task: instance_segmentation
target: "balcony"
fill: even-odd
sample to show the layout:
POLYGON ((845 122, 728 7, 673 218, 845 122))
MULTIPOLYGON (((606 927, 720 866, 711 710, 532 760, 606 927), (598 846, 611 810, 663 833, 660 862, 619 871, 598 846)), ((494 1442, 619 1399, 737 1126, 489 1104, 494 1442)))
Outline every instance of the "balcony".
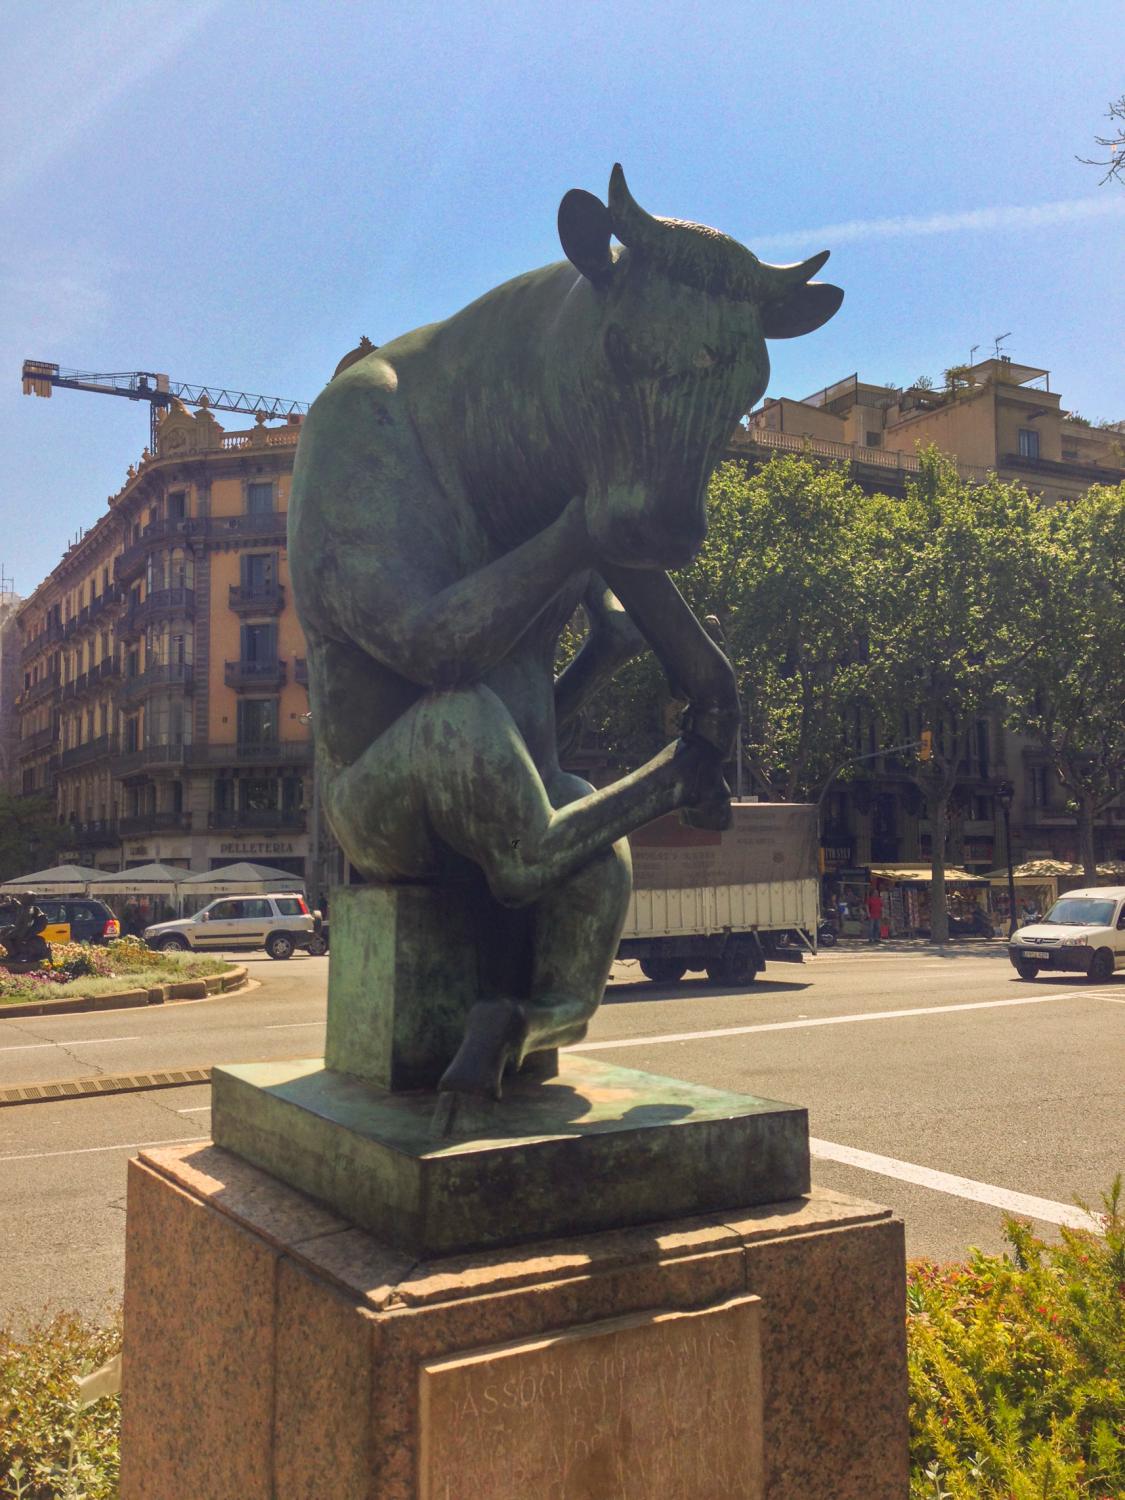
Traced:
POLYGON ((205 532, 207 525, 205 520, 175 519, 154 522, 144 528, 139 538, 124 549, 116 559, 114 565, 115 581, 120 584, 140 575, 144 571, 149 554, 161 544, 205 532))
POLYGON ((148 622, 167 616, 189 616, 194 613, 195 595, 193 589, 182 587, 155 590, 139 603, 129 608, 118 623, 118 635, 122 637, 137 635, 148 622))
POLYGON ((117 822, 111 818, 67 824, 66 829, 68 847, 91 849, 116 846, 119 839, 117 822))
POLYGON ((60 682, 58 673, 49 673, 41 677, 24 690, 20 699, 21 707, 27 707, 55 694, 59 690, 60 682))
POLYGON ((190 812, 160 812, 150 811, 123 817, 118 824, 121 838, 160 832, 187 832, 191 830, 192 818, 190 812))
POLYGON ((308 666, 306 658, 295 657, 294 680, 299 685, 308 685, 308 666))
POLYGON ((281 659, 271 661, 251 661, 243 660, 227 661, 225 665, 224 678, 226 686, 240 690, 254 690, 263 691, 279 689, 287 681, 287 662, 281 659))
POLYGON ((287 512, 264 512, 259 513, 212 517, 207 520, 207 534, 212 541, 237 540, 285 545, 287 534, 287 512))
POLYGON ((241 809, 212 811, 208 817, 208 827, 212 830, 234 831, 241 830, 261 830, 302 832, 305 828, 306 816, 303 809, 241 809))
POLYGON ((121 592, 116 584, 107 584, 105 590, 100 594, 94 597, 89 607, 89 616, 91 623, 97 621, 113 606, 121 602, 121 592))
POLYGON ((176 687, 189 692, 194 686, 192 665, 187 663, 171 663, 151 666, 138 675, 124 678, 119 689, 119 699, 122 704, 130 704, 143 698, 153 691, 161 688, 176 687))
POLYGON ((121 674, 120 663, 113 657, 107 657, 90 669, 89 680, 92 686, 95 682, 102 682, 118 678, 121 674))
POLYGON ((313 751, 311 739, 295 741, 268 741, 209 744, 192 746, 193 763, 213 765, 255 764, 265 766, 284 764, 312 765, 313 751))
POLYGON ((56 726, 50 726, 25 737, 18 742, 17 752, 20 759, 30 756, 51 746, 56 742, 58 732, 56 726))
POLYGON ((63 639, 63 628, 60 622, 51 621, 46 627, 35 636, 25 642, 21 651, 21 661, 27 661, 49 646, 57 643, 63 639))
POLYGON ((238 614, 279 614, 284 609, 285 599, 285 588, 278 584, 249 586, 230 585, 229 590, 229 608, 238 614))
POLYGON ((114 736, 107 734, 61 752, 60 769, 68 770, 112 755, 116 749, 117 742, 114 736))
POLYGON ((116 757, 113 772, 115 777, 122 778, 133 776, 152 768, 178 767, 190 762, 195 748, 192 744, 178 743, 156 744, 125 751, 116 757))

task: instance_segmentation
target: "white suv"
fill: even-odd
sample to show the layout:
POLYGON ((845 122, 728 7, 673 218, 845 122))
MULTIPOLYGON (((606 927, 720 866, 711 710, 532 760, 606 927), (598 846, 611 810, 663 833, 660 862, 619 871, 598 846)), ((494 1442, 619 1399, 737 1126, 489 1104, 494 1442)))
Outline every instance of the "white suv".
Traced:
POLYGON ((1060 897, 1041 921, 1018 929, 1009 942, 1009 956, 1021 979, 1033 980, 1040 970, 1066 970, 1082 972, 1097 983, 1106 983, 1118 968, 1125 968, 1125 886, 1075 889, 1060 897))
POLYGON ((264 948, 272 959, 288 959, 299 947, 317 953, 324 951, 317 921, 301 895, 292 892, 269 895, 219 898, 190 917, 156 924, 145 928, 144 937, 150 947, 161 950, 223 950, 264 948))

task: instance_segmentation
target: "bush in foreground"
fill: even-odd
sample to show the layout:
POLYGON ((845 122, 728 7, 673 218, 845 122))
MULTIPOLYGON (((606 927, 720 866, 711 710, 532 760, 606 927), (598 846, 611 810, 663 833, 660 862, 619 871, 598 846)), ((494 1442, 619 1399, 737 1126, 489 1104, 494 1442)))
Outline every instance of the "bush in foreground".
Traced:
POLYGON ((220 972, 228 966, 224 961, 213 958, 192 956, 183 958, 154 951, 138 938, 125 937, 100 945, 73 942, 51 945, 51 957, 38 969, 25 973, 10 973, 0 967, 0 1003, 105 993, 158 982, 200 977, 220 972))
POLYGON ((61 1314, 22 1337, 0 1329, 0 1495, 5 1500, 112 1500, 117 1493, 120 1400, 110 1396, 81 1409, 76 1388, 76 1379, 105 1363, 121 1348, 120 1322, 105 1328, 72 1314, 61 1314))
POLYGON ((1120 1500, 1125 1494, 1125 1228, 1119 1177, 1105 1201, 1102 1235, 1063 1229, 1059 1245, 1041 1242, 1024 1222, 1009 1217, 1004 1228, 1011 1253, 993 1257, 974 1252, 967 1264, 942 1268, 925 1262, 912 1266, 908 1284, 908 1333, 913 1471, 911 1500, 1120 1500))

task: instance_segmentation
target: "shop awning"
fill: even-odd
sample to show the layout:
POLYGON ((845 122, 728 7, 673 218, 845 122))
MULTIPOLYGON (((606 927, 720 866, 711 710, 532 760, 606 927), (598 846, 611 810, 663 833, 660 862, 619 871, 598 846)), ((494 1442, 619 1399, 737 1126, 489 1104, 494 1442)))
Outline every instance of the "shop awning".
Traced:
MULTIPOLYGON (((890 882, 929 884, 932 878, 932 872, 929 866, 922 865, 895 864, 869 867, 870 877, 890 882)), ((947 867, 945 871, 945 884, 962 884, 983 886, 989 884, 988 877, 975 875, 958 867, 947 867)))

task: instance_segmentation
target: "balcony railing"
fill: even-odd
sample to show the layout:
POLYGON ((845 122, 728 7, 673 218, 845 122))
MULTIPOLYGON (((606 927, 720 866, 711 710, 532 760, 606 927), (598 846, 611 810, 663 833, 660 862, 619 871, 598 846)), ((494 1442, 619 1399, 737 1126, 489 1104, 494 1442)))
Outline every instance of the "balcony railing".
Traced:
POLYGON ((166 615, 190 615, 194 614, 195 596, 193 588, 174 587, 155 590, 137 604, 130 607, 118 623, 118 635, 123 636, 135 635, 150 621, 166 615))
POLYGON ((232 585, 229 588, 229 607, 237 613, 279 613, 283 610, 285 602, 285 591, 283 586, 278 584, 247 586, 232 585))
POLYGON ((73 823, 66 825, 67 844, 81 848, 93 848, 110 847, 116 844, 119 838, 117 821, 110 819, 103 819, 73 823))
MULTIPOLYGON (((782 452, 801 453, 807 451, 813 456, 851 463, 858 463, 903 474, 918 474, 921 466, 917 454, 809 437, 754 425, 737 429, 729 445, 737 452, 756 446, 782 452)), ((957 463, 958 474, 964 479, 981 484, 988 479, 990 471, 986 467, 957 463)))
POLYGON ((144 570, 148 556, 159 544, 200 534, 206 529, 206 520, 188 518, 157 521, 146 526, 137 540, 126 547, 115 561, 115 580, 120 583, 138 575, 144 570))
POLYGON ((210 517, 207 522, 207 535, 213 540, 236 538, 276 542, 284 544, 287 530, 287 513, 282 511, 210 517))
POLYGON ((26 707, 54 694, 59 690, 60 682, 58 673, 50 673, 41 677, 24 690, 21 696, 21 706, 26 707))
POLYGON ((107 657, 90 669, 88 676, 92 685, 95 681, 101 682, 119 677, 121 670, 119 661, 113 657, 107 657))
POLYGON ((174 687, 189 691, 193 688, 193 667, 187 663, 156 664, 137 675, 123 678, 119 691, 120 700, 125 704, 137 701, 156 689, 174 687))
POLYGON ((224 677, 227 686, 238 689, 278 689, 285 683, 287 675, 287 662, 281 659, 271 661, 250 661, 244 660, 226 661, 224 677))
POLYGON ((146 769, 182 765, 192 761, 194 745, 181 743, 151 745, 124 751, 116 757, 112 772, 117 778, 133 775, 146 769))
POLYGON ((303 809, 241 809, 237 810, 215 810, 208 814, 208 827, 213 830, 274 830, 303 831, 305 827, 305 813, 303 809))
POLYGON ((62 769, 68 769, 110 756, 115 753, 117 742, 114 736, 106 734, 62 752, 60 763, 62 769))
POLYGON ((121 817, 119 824, 120 837, 127 837, 163 831, 171 831, 186 832, 191 830, 192 816, 190 812, 181 811, 177 812, 147 812, 121 817))
POLYGON ((57 726, 50 726, 33 733, 20 740, 17 748, 19 757, 23 758, 39 752, 55 743, 58 733, 57 726))
POLYGON ((289 741, 263 740, 199 745, 194 746, 192 758, 195 763, 218 765, 253 763, 268 766, 293 763, 311 765, 313 758, 312 740, 289 741))
POLYGON ((63 639, 63 626, 58 622, 52 621, 46 625, 44 629, 24 643, 21 652, 21 661, 27 661, 49 646, 57 643, 63 639))

